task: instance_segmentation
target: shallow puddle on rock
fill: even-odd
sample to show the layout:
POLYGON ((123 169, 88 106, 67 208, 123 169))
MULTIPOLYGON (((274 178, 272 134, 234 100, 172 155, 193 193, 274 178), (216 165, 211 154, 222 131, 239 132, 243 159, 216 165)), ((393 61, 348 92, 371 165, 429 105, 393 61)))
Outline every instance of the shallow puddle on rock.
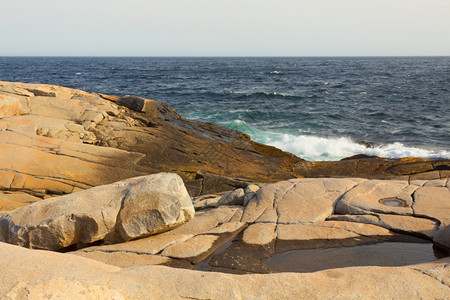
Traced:
POLYGON ((276 254, 267 259, 263 260, 263 264, 273 272, 313 272, 328 269, 358 266, 403 266, 433 261, 440 258, 447 256, 445 252, 435 249, 431 243, 413 243, 391 242, 385 242, 376 244, 351 247, 313 249, 303 250, 293 250, 276 254))
POLYGON ((195 265, 194 265, 193 269, 195 270, 202 271, 208 271, 210 270, 210 266, 209 263, 214 255, 217 255, 225 251, 232 243, 234 239, 226 243, 220 247, 212 254, 205 260, 195 265))
POLYGON ((407 205, 406 201, 402 199, 394 198, 386 198, 384 199, 380 199, 379 202, 380 203, 387 206, 396 207, 406 207, 407 205))

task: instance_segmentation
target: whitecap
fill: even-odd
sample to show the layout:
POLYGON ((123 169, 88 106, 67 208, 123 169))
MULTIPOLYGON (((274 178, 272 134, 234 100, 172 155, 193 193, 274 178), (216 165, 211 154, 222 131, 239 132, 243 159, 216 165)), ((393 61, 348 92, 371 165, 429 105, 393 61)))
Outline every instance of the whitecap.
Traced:
POLYGON ((319 161, 323 160, 332 161, 337 160, 359 154, 363 154, 388 158, 417 157, 430 158, 439 158, 450 159, 450 153, 446 151, 434 151, 413 147, 408 147, 401 143, 395 143, 376 146, 372 148, 368 148, 363 145, 357 143, 346 137, 329 138, 304 135, 296 136, 288 134, 284 134, 276 136, 272 136, 265 138, 264 143, 294 154, 301 158, 313 161, 319 161))
POLYGON ((370 148, 358 143, 347 137, 322 137, 311 135, 304 135, 300 133, 298 135, 277 133, 265 131, 252 126, 241 120, 235 120, 225 126, 249 134, 253 141, 276 147, 304 159, 312 161, 334 161, 360 154, 390 158, 414 157, 431 158, 439 158, 450 159, 450 152, 444 150, 436 151, 406 146, 400 142, 390 144, 380 145, 370 148))

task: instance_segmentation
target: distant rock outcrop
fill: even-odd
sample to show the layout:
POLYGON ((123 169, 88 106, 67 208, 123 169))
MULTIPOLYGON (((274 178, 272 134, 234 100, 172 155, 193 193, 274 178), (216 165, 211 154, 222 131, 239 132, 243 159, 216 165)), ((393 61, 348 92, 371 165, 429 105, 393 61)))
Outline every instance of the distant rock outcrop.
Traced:
MULTIPOLYGON (((0 82, 0 151, 2 155, 0 162, 0 188, 3 192, 27 194, 40 198, 70 193, 132 177, 165 171, 178 173, 186 182, 191 195, 209 192, 217 186, 228 189, 233 188, 234 179, 222 180, 220 176, 241 177, 250 180, 272 181, 292 177, 287 167, 301 160, 293 155, 274 148, 252 142, 247 135, 227 128, 183 119, 166 104, 134 96, 115 97, 102 94, 92 94, 77 90, 51 85, 0 82), (213 184, 208 183, 212 177, 207 174, 217 174, 213 184), (201 169, 203 175, 197 175, 201 169)), ((18 202, 19 207, 28 198, 18 202)))
POLYGON ((237 131, 207 123, 185 120, 166 104, 130 95, 122 97, 91 93, 54 85, 0 82, 0 200, 0 210, 10 210, 41 199, 70 193, 132 177, 163 172, 174 172, 182 177, 191 196, 195 196, 246 187, 251 182, 273 182, 298 177, 345 177, 390 178, 395 177, 423 179, 433 179, 449 177, 450 160, 404 159, 386 159, 370 157, 363 157, 334 162, 309 162, 275 148, 251 141, 249 136, 237 131))

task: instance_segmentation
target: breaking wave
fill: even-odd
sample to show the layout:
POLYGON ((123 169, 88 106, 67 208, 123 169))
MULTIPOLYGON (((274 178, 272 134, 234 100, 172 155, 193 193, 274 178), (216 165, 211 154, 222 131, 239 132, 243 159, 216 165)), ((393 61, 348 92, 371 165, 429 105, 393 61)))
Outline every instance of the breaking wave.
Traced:
POLYGON ((296 135, 264 131, 249 125, 245 121, 239 120, 235 120, 230 123, 220 124, 230 128, 243 132, 249 135, 254 141, 273 146, 288 152, 292 153, 301 158, 312 161, 334 161, 355 155, 362 154, 390 158, 414 157, 431 158, 441 158, 450 159, 450 153, 447 151, 434 151, 413 147, 409 147, 399 142, 388 144, 371 145, 370 148, 363 144, 358 143, 347 137, 321 137, 310 135, 296 135))

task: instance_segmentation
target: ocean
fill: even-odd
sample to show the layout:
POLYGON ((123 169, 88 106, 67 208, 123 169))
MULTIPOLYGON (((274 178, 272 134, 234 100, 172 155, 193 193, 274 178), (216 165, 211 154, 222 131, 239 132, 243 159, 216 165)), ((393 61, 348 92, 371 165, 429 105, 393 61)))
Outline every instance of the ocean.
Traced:
POLYGON ((357 154, 375 155, 390 158, 409 157, 450 158, 450 57, 172 57, 0 57, 0 80, 54 84, 83 90, 121 96, 130 94, 166 102, 185 118, 222 125, 249 134, 254 141, 275 146, 305 159, 314 161, 337 160, 357 154))

